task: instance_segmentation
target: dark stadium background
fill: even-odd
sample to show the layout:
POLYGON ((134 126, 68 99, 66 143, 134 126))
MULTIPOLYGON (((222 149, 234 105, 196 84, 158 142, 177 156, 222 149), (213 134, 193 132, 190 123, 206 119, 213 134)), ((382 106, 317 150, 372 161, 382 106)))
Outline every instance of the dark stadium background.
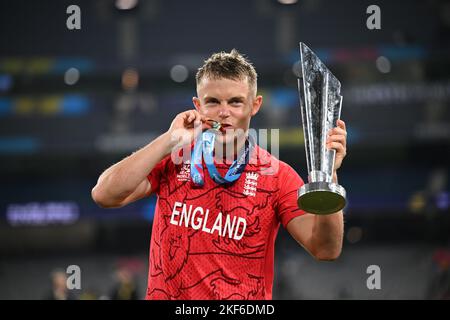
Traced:
POLYGON ((316 262, 281 229, 276 244, 274 299, 450 299, 450 212, 449 208, 450 186, 450 2, 435 0, 399 1, 301 0, 289 5, 274 0, 242 1, 107 0, 91 1, 0 1, 0 9, 0 299, 44 299, 50 290, 52 272, 76 265, 81 268, 81 289, 72 292, 77 299, 109 299, 116 283, 118 270, 125 270, 137 282, 138 298, 143 299, 146 287, 149 242, 155 198, 145 199, 124 208, 108 210, 97 207, 90 197, 90 191, 102 171, 165 131, 176 114, 192 106, 191 99, 195 92, 195 72, 205 58, 214 52, 236 48, 253 62, 259 74, 259 91, 264 97, 264 107, 252 121, 252 128, 280 128, 280 158, 294 167, 305 180, 307 174, 295 73, 299 57, 298 44, 301 40, 316 52, 342 83, 344 97, 342 115, 348 126, 348 154, 339 173, 339 182, 347 189, 348 205, 345 211, 345 238, 342 256, 335 262, 316 262), (368 30, 366 8, 373 3, 381 8, 381 30, 368 30), (81 30, 68 30, 66 8, 76 4, 81 10, 81 30), (369 290, 366 285, 370 265, 379 265, 381 272, 381 289, 369 290))

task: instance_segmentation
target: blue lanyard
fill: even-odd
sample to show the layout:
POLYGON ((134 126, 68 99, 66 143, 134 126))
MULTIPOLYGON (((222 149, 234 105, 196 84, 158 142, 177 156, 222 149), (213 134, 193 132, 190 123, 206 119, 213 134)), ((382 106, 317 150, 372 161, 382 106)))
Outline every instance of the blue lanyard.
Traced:
POLYGON ((244 150, 240 155, 237 160, 234 161, 224 177, 221 176, 214 163, 213 151, 215 143, 216 134, 211 130, 202 133, 196 140, 192 154, 191 161, 191 177, 194 183, 198 186, 204 186, 204 177, 202 159, 202 155, 205 162, 210 177, 218 184, 224 184, 234 182, 240 177, 245 168, 245 167, 249 160, 250 151, 253 145, 250 139, 246 140, 244 150))

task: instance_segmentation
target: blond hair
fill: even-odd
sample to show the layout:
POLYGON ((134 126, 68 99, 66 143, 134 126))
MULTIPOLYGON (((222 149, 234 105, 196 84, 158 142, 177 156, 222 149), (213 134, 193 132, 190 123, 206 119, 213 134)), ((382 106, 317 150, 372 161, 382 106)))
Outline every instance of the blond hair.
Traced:
POLYGON ((197 87, 202 79, 206 77, 210 79, 217 79, 224 78, 234 80, 242 80, 247 79, 250 88, 254 89, 254 93, 256 96, 257 84, 257 74, 255 69, 251 62, 235 49, 233 49, 228 53, 224 51, 212 54, 209 58, 205 60, 203 66, 198 69, 196 76, 197 87))

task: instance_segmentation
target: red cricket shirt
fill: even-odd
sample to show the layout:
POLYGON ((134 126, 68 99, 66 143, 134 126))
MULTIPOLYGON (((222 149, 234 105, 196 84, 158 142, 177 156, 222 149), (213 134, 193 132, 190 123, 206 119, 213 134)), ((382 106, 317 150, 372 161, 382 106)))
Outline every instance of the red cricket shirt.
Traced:
MULTIPOLYGON (((272 291, 274 267, 274 245, 280 223, 285 227, 290 220, 305 213, 297 207, 297 191, 303 184, 303 180, 289 165, 277 159, 259 146, 255 146, 251 158, 240 178, 232 184, 218 185, 209 176, 205 167, 205 183, 203 187, 198 187, 190 180, 190 166, 188 162, 176 166, 169 156, 156 165, 148 176, 152 189, 158 196, 154 217, 150 246, 148 284, 146 299, 183 299, 187 300, 222 299, 272 299, 272 291)), ((223 177, 230 166, 225 164, 216 164, 217 169, 223 177)))

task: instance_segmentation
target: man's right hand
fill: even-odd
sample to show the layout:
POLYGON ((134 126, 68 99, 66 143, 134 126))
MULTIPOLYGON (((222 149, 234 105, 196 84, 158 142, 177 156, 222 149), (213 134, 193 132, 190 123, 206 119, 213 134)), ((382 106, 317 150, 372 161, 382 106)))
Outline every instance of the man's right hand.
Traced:
POLYGON ((156 164, 162 160, 166 155, 171 153, 175 147, 192 142, 196 135, 202 132, 202 128, 207 127, 206 118, 202 116, 195 110, 190 110, 178 114, 174 119, 168 131, 147 145, 109 168, 100 176, 96 185, 92 191, 92 197, 97 204, 102 207, 107 208, 121 207, 144 197, 149 196, 152 191, 151 185, 147 177, 156 164))
POLYGON ((177 115, 172 122, 169 129, 166 133, 170 138, 171 148, 184 145, 189 144, 201 133, 203 129, 208 127, 207 123, 206 125, 207 118, 199 113, 197 110, 188 110, 177 115))

